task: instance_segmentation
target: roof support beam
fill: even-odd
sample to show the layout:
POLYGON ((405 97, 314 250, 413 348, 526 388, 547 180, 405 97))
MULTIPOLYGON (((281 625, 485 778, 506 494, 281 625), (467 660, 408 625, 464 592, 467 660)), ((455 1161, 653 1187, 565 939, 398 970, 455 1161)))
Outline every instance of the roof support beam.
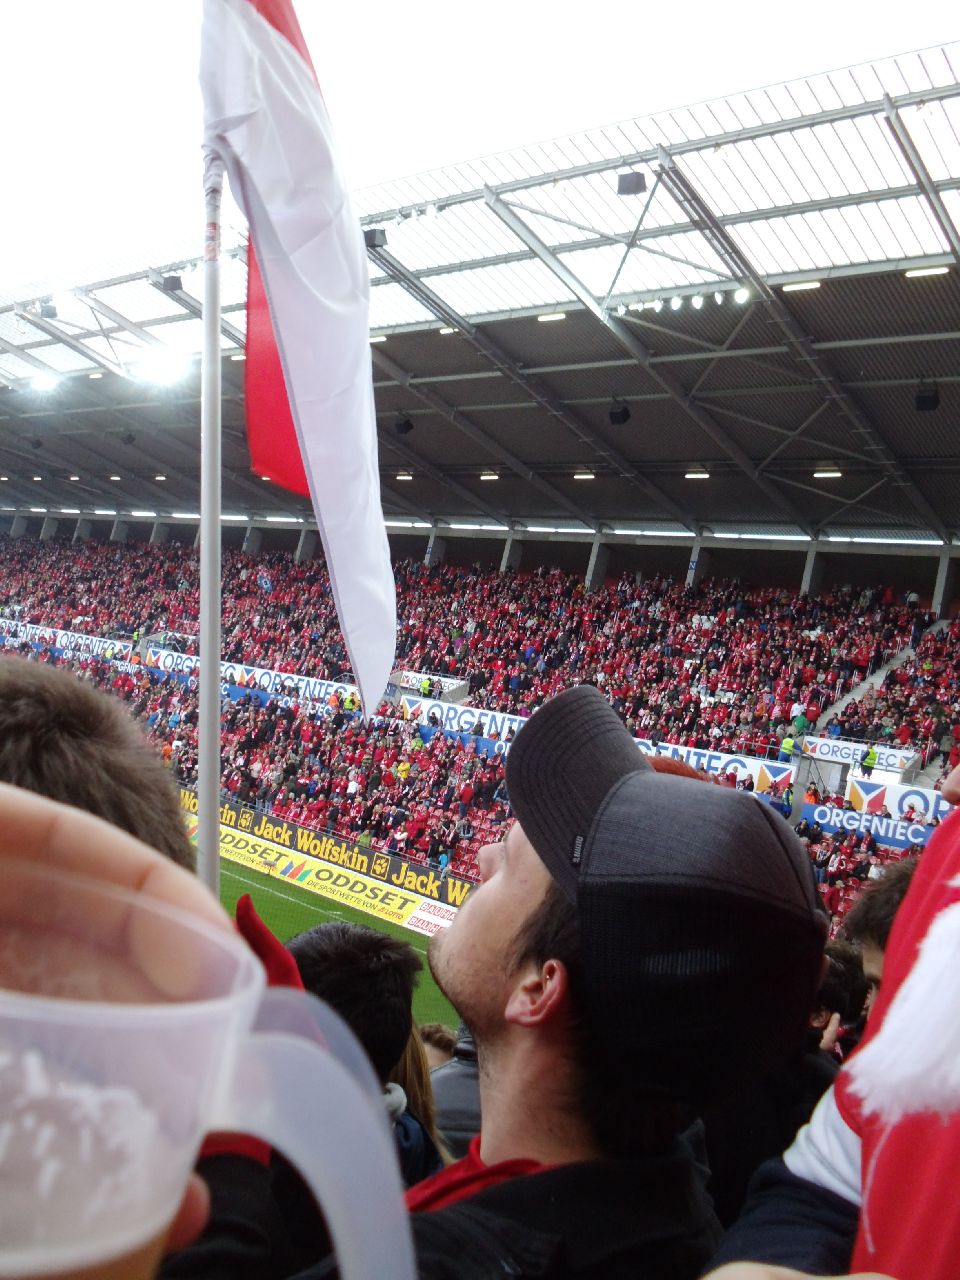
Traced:
MULTIPOLYGON (((607 444, 571 409, 563 404, 546 385, 523 370, 509 354, 484 332, 456 312, 391 255, 382 250, 370 250, 370 257, 386 270, 414 297, 450 326, 459 329, 463 337, 493 364, 496 369, 529 394, 533 400, 576 436, 581 443, 604 459, 622 477, 629 480, 660 508, 692 532, 696 530, 692 518, 617 451, 607 444)), ((507 464, 528 480, 534 474, 528 466, 486 437, 507 464)), ((583 519, 594 521, 539 476, 538 486, 583 519)), ((379 351, 374 350, 374 360, 383 367, 379 351)), ((419 394, 421 386, 415 383, 410 388, 419 394)))
MULTIPOLYGON (((882 115, 884 108, 883 101, 872 100, 745 127, 690 139, 671 145, 675 155, 715 150, 725 145, 796 132, 838 122, 882 115)), ((602 172, 656 163, 659 149, 654 147, 632 153, 590 161, 555 172, 535 174, 496 185, 494 190, 501 195, 602 172)), ((413 204, 374 213, 361 218, 362 225, 376 225, 428 204, 436 204, 439 210, 480 199, 485 195, 484 189, 473 189, 433 200, 425 199, 413 204)), ((893 103, 899 107, 944 100, 960 96, 960 82, 951 83, 896 95, 893 103)))
MULTIPOLYGON (((188 312, 194 316, 202 319, 203 313, 202 303, 184 290, 170 290, 165 287, 163 274, 151 268, 146 275, 149 283, 167 297, 175 301, 188 312)), ((245 347, 245 338, 242 332, 225 319, 221 319, 220 329, 221 333, 240 348, 245 347)))
MULTIPOLYGON (((567 498, 563 493, 541 477, 512 453, 501 446, 486 433, 476 426, 459 410, 451 406, 430 389, 416 384, 409 373, 378 349, 372 348, 372 360, 398 382, 471 439, 503 462, 516 474, 538 489, 573 517, 598 531, 598 522, 594 516, 567 498)), ((486 510, 482 504, 454 481, 437 472, 437 476, 448 487, 454 488, 478 509, 486 510)), ((495 515, 496 519, 503 519, 503 515, 495 515)), ((417 465, 424 467, 422 459, 417 465)), ((391 442, 395 448, 399 449, 395 442, 391 442)))
POLYGON ((129 376, 123 366, 90 348, 77 338, 30 310, 23 308, 18 308, 15 313, 20 318, 59 343, 81 355, 84 359, 106 371, 125 378, 129 376))
POLYGON ((800 437, 827 408, 827 402, 823 400, 804 420, 801 424, 790 432, 767 456, 760 464, 760 469, 766 469, 781 452, 800 437))
POLYGON ((652 352, 646 348, 627 325, 604 310, 596 299, 579 279, 536 235, 501 197, 488 188, 484 194, 487 205, 578 299, 589 312, 612 333, 619 343, 667 393, 677 406, 736 463, 774 505, 805 532, 813 534, 805 517, 757 468, 746 453, 697 401, 692 400, 684 387, 672 373, 652 363, 652 352))
POLYGON ((478 498, 454 478, 447 475, 412 447, 400 441, 396 436, 388 436, 384 428, 378 426, 378 431, 383 445, 394 452, 408 466, 416 469, 435 483, 458 497, 478 512, 509 526, 508 513, 478 498))
POLYGON ((77 295, 87 306, 130 334, 146 345, 163 345, 155 333, 131 320, 111 306, 90 292, 84 292, 77 295))
POLYGON ((839 514, 848 509, 863 503, 866 497, 885 485, 888 481, 888 477, 884 476, 866 488, 857 496, 839 505, 821 520, 821 527, 825 527, 834 520, 839 514))
POLYGON ((800 368, 818 384, 822 395, 847 418, 863 445, 875 455, 877 464, 904 493, 926 526, 945 542, 949 540, 944 524, 855 401, 813 345, 808 335, 778 294, 774 291, 725 228, 667 149, 659 147, 659 157, 664 186, 695 227, 738 278, 749 284, 764 303, 783 334, 800 368))
POLYGON ((886 93, 883 98, 887 125, 925 197, 932 214, 953 254, 955 261, 960 263, 960 235, 905 123, 891 97, 886 93))

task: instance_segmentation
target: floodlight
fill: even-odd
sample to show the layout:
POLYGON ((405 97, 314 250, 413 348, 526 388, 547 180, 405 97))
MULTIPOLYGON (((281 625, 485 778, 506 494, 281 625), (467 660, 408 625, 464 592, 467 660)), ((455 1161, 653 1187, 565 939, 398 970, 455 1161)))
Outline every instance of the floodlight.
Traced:
POLYGON ((670 308, 674 311, 680 310, 683 304, 683 300, 681 296, 677 295, 670 299, 670 308))
POLYGON ((694 295, 691 300, 693 308, 698 310, 702 308, 704 300, 702 295, 694 295))
POLYGON ((748 288, 740 286, 734 293, 734 300, 739 304, 744 304, 749 300, 750 292, 748 288))
POLYGON ((614 398, 611 404, 609 411, 609 420, 611 425, 622 426, 631 420, 631 412, 628 405, 614 398))
POLYGON ((716 305, 722 305, 724 298, 724 294, 720 291, 715 291, 713 296, 716 305))
POLYGON ((414 430, 414 425, 408 417, 402 416, 395 421, 394 426, 394 430, 397 435, 402 436, 409 434, 414 430))
POLYGON ((947 274, 949 271, 949 266, 937 266, 911 269, 904 272, 906 278, 919 278, 947 274))
POLYGON ((398 471, 395 477, 397 481, 412 481, 413 477, 412 473, 408 471, 398 471))
POLYGON ((552 313, 546 313, 538 315, 537 318, 538 322, 545 323, 566 320, 566 312, 554 312, 552 313))
POLYGON ((60 379, 54 372, 42 371, 33 376, 32 385, 33 389, 39 392, 48 392, 53 390, 59 385, 60 379))
POLYGON ((800 281, 787 283, 782 286, 782 292, 787 292, 806 291, 819 289, 821 285, 820 280, 810 280, 806 281, 800 281))
POLYGON ((164 482, 167 478, 165 474, 157 474, 154 476, 154 480, 164 482))

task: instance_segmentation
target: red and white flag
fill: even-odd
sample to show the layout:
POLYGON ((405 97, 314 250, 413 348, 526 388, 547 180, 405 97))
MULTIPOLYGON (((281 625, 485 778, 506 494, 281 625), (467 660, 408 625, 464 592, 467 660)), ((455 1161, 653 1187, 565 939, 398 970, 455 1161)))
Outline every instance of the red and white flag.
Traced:
POLYGON ((245 387, 249 444, 253 469, 284 487, 311 497, 326 557, 337 612, 366 713, 372 714, 387 684, 396 648, 395 588, 381 506, 368 316, 369 280, 364 240, 338 166, 330 122, 291 0, 204 0, 201 76, 205 115, 205 147, 221 157, 250 229, 245 387))

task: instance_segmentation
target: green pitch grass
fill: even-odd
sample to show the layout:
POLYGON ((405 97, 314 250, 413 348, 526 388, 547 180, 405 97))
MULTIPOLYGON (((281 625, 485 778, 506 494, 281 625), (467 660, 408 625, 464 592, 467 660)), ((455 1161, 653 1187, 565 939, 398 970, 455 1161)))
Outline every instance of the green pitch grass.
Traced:
POLYGON ((265 877, 222 858, 220 869, 221 878, 220 895, 223 906, 232 918, 237 899, 249 891, 257 911, 274 934, 283 941, 317 924, 337 920, 373 928, 407 942, 420 954, 424 965, 414 997, 414 1016, 417 1023, 442 1022, 456 1030, 459 1020, 453 1008, 437 987, 429 971, 426 958, 427 940, 424 936, 342 905, 332 903, 320 896, 274 880, 265 883, 265 877))

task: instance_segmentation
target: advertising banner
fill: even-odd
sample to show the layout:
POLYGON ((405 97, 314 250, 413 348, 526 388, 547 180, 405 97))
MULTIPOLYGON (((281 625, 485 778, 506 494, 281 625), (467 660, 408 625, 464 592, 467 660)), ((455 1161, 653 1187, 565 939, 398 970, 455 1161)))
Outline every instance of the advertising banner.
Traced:
MULTIPOLYGON (((272 670, 235 662, 221 662, 221 680, 242 689, 262 692, 271 695, 287 695, 301 702, 307 701, 325 705, 333 692, 344 695, 357 692, 356 686, 342 682, 272 670)), ((199 666, 199 657, 149 645, 146 660, 148 665, 172 674, 193 675, 199 666)))
MULTIPOLYGON (((859 765, 860 760, 867 748, 867 744, 840 739, 807 736, 803 738, 802 753, 825 763, 859 765)), ((910 748, 892 747, 874 744, 879 759, 874 767, 881 771, 902 771, 916 763, 917 753, 910 748)))
POLYGON ((0 620, 0 634, 6 644, 26 642, 48 648, 61 650, 72 656, 95 656, 112 660, 129 661, 132 655, 132 643, 127 640, 98 636, 37 624, 28 624, 5 618, 0 620))
POLYGON ((443 676, 433 673, 408 670, 401 670, 394 673, 394 681, 403 688, 419 691, 423 680, 428 679, 433 684, 439 684, 442 690, 447 693, 466 683, 461 679, 454 676, 443 676))
POLYGON ((404 694, 400 701, 403 718, 426 724, 430 722, 433 715, 439 723, 438 727, 458 733, 471 733, 478 724, 483 737, 491 737, 495 734, 498 739, 503 740, 511 729, 517 733, 527 718, 505 713, 404 694))
POLYGON ((825 805, 804 804, 802 814, 811 824, 816 823, 826 832, 853 832, 858 835, 871 834, 879 844, 904 849, 917 845, 925 845, 935 828, 894 818, 882 818, 871 813, 844 810, 825 805))
POLYGON ((920 821, 925 822, 935 819, 943 820, 954 808, 940 793, 929 788, 898 784, 887 784, 857 777, 848 779, 846 797, 858 811, 879 815, 884 808, 894 818, 901 819, 912 808, 920 821))
MULTIPOLYGON (((387 919, 428 936, 449 924, 473 887, 473 882, 451 874, 443 875, 432 869, 388 853, 362 847, 349 839, 305 828, 248 807, 226 802, 221 805, 221 855, 272 878, 281 879, 382 919, 387 919)), ((194 790, 180 787, 180 804, 187 816, 197 814, 197 799, 194 790)))
POLYGON ((650 740, 638 739, 638 745, 645 754, 665 756, 681 760, 697 770, 713 774, 725 774, 733 770, 742 778, 745 773, 753 777, 755 793, 766 795, 774 791, 780 792, 794 781, 794 769, 792 765, 741 755, 730 754, 689 747, 684 747, 661 742, 655 746, 650 740))

